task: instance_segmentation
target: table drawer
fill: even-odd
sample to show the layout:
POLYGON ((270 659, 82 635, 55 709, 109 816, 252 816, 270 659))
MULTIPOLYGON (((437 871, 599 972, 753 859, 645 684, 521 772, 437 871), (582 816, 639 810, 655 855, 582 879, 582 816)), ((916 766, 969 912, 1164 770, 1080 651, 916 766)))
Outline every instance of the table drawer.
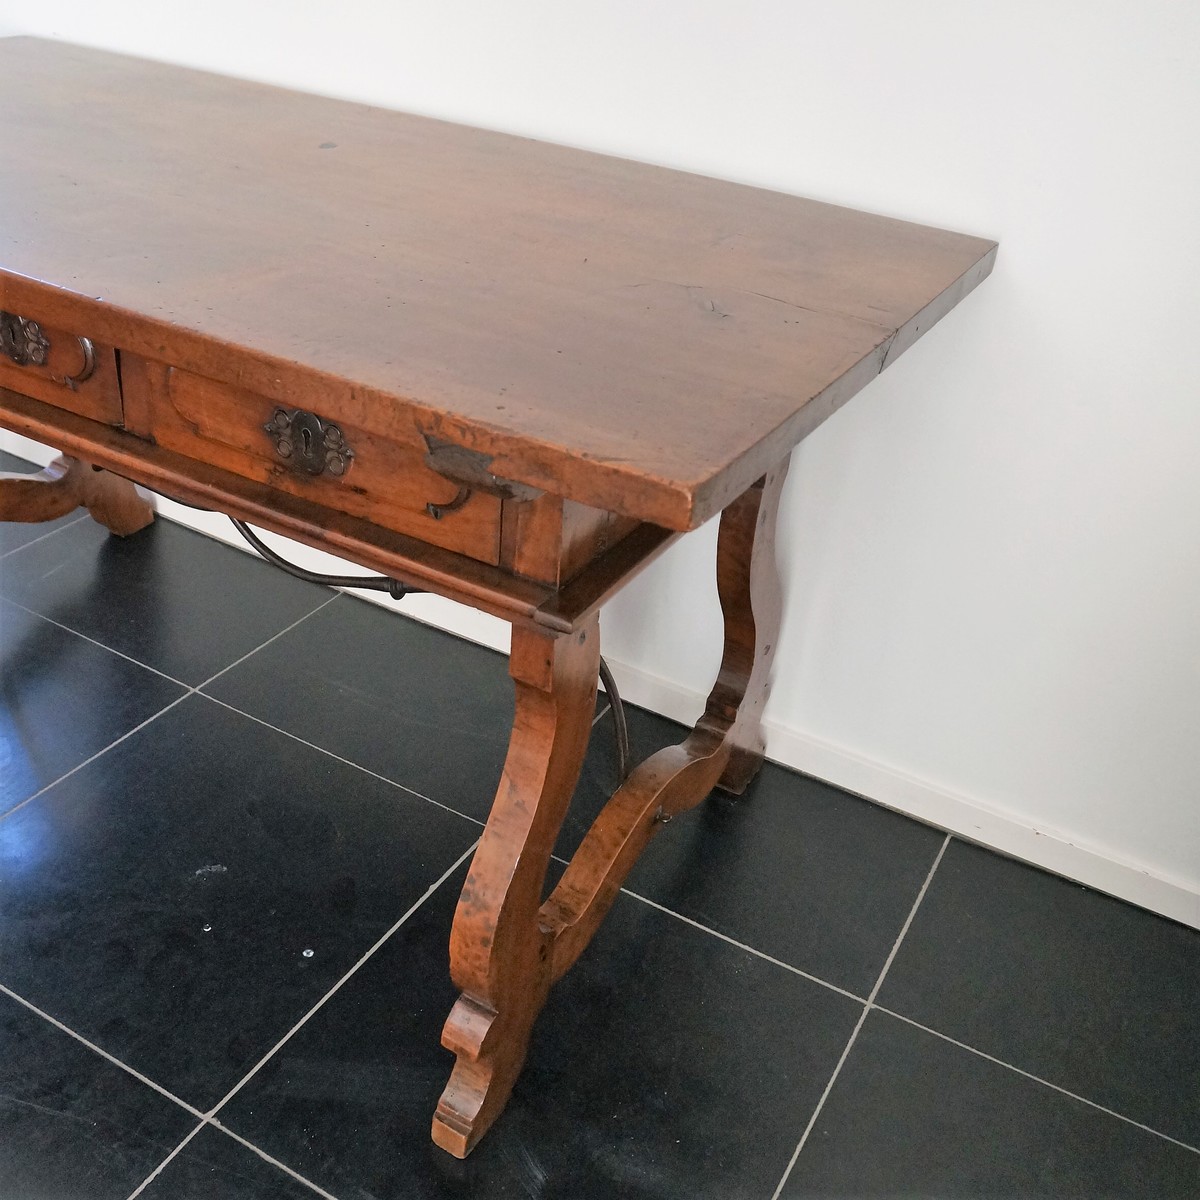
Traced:
POLYGON ((43 323, 34 312, 0 311, 0 386, 86 417, 119 426, 122 420, 122 404, 114 348, 92 340, 85 332, 63 330, 43 323))
POLYGON ((121 361, 127 427, 165 448, 303 498, 493 565, 500 561, 501 499, 477 491, 463 499, 458 484, 431 470, 424 462, 425 446, 414 427, 408 438, 392 429, 364 427, 365 421, 344 420, 335 412, 300 410, 248 390, 126 354, 121 361))

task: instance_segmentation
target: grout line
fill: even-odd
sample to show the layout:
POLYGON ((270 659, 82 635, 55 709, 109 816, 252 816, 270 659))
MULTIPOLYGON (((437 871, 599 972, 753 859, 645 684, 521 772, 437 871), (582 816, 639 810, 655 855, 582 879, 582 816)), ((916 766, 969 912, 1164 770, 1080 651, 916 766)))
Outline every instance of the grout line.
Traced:
POLYGON ((199 1119, 198 1124, 155 1168, 126 1200, 135 1200, 207 1125, 213 1126, 327 1200, 337 1200, 331 1194, 214 1119, 216 1115, 293 1036, 317 1013, 418 909, 424 904, 476 849, 479 842, 477 838, 405 912, 342 976, 212 1109, 203 1113, 138 1071, 87 1039, 2 984, 0 991, 24 1007, 199 1119))
POLYGON ((206 1126, 208 1122, 202 1118, 192 1130, 154 1169, 130 1195, 126 1200, 136 1200, 144 1191, 161 1173, 166 1167, 206 1126))
POLYGON ((253 1144, 232 1132, 215 1119, 216 1115, 257 1073, 350 979, 376 952, 441 886, 476 849, 478 842, 478 838, 455 861, 363 955, 342 976, 212 1109, 200 1115, 201 1120, 182 1142, 169 1154, 126 1200, 135 1200, 145 1189, 206 1125, 212 1125, 253 1151, 266 1161, 278 1167, 328 1200, 337 1199, 284 1164, 272 1158, 253 1144))
POLYGON ((429 803, 482 828, 485 823, 460 811, 374 771, 303 738, 207 693, 199 693, 202 697, 267 728, 382 782, 401 790, 414 797, 429 803))
MULTIPOLYGON (((1200 1149, 1144 1124, 1061 1086, 876 1003, 875 998, 917 910, 914 905, 868 1000, 786 963, 626 888, 621 888, 624 894, 751 954, 865 1005, 858 1026, 862 1024, 867 1012, 873 1009, 902 1021, 951 1044, 1093 1108, 1200 1156, 1200 1149)), ((947 834, 933 867, 938 864, 951 838, 947 834)), ((932 868, 919 895, 917 903, 923 898, 933 874, 932 868)), ((850 1043, 857 1038, 857 1025, 850 1043)), ((565 861, 558 856, 554 856, 559 863, 565 861)), ((840 1061, 834 1079, 841 1067, 840 1061)))
POLYGON ((0 983, 0 992, 43 1019, 62 1032, 68 1035, 116 1066, 196 1117, 203 1118, 203 1113, 162 1086, 70 1028, 60 1021, 4 985, 0 983))
POLYGON ((944 839, 883 967, 843 1050, 775 1190, 770 1200, 778 1200, 796 1163, 845 1064, 891 966, 949 844, 952 835, 946 834, 944 839))
POLYGON ((876 982, 867 1000, 869 1006, 873 1005, 878 994, 902 943, 928 890, 929 886, 951 840, 951 835, 947 833, 921 888, 915 900, 876 982))
MULTIPOLYGON (((187 689, 183 694, 119 737, 36 791, 14 806, 0 814, 0 821, 5 819, 62 782, 144 728, 183 701, 194 695, 217 678, 298 625, 334 601, 342 593, 336 593, 321 604, 209 678, 194 686, 190 686, 183 682, 75 630, 5 597, 0 597, 2 601, 30 614, 36 618, 47 622, 176 684, 187 689)), ((483 824, 460 813, 455 813, 477 824, 483 824)), ((457 812, 444 805, 438 805, 452 812, 457 812)), ((222 704, 206 694, 205 698, 222 704)), ((223 705, 229 709, 233 706, 223 705)), ((429 800, 435 804, 439 802, 429 800)))
POLYGON ((211 1124, 225 1134, 252 1151, 272 1165, 280 1169, 328 1200, 337 1200, 317 1185, 306 1179, 287 1165, 275 1159, 249 1141, 222 1125, 156 1082, 75 1031, 54 1017, 1 983, 0 992, 106 1060, 183 1109, 202 1122, 156 1168, 152 1175, 141 1184, 132 1196, 137 1196, 206 1124, 211 1124))
POLYGON ((63 532, 86 518, 90 514, 86 512, 78 514, 73 520, 62 526, 45 532, 18 546, 13 547, 0 554, 0 559, 4 559, 59 533, 63 532))
POLYGON ((311 1189, 326 1200, 338 1200, 334 1196, 281 1161, 273 1157, 256 1145, 212 1118, 207 1123, 251 1151, 265 1161, 311 1189))
POLYGON ((729 944, 821 986, 844 996, 860 1004, 866 1003, 862 997, 791 965, 751 946, 677 912, 626 888, 620 888, 621 892, 642 903, 729 944))
MULTIPOLYGON (((0 822, 65 780, 157 719, 178 704, 196 694, 200 694, 200 689, 206 686, 225 672, 231 669, 279 637, 288 632, 338 598, 339 593, 334 595, 317 607, 277 633, 260 645, 199 684, 191 686, 137 660, 78 632, 24 606, 0 596, 3 602, 11 604, 37 618, 43 620, 131 662, 187 689, 183 694, 122 735, 64 773, 45 785, 10 809, 0 813, 0 822)), ((427 797, 420 797, 478 825, 482 823, 427 797)), ((237 712, 241 711, 204 693, 204 698, 237 712)), ((421 795, 406 788, 402 789, 416 795, 421 795)), ((248 714, 242 713, 253 720, 259 720, 248 714)), ((267 722, 258 722, 267 726, 267 722)), ((402 787, 403 785, 396 784, 393 786, 402 787)), ((313 747, 320 751, 321 747, 313 747)), ((278 732, 286 733, 286 731, 280 730, 278 732)))
POLYGON ((592 729, 612 710, 611 704, 606 703, 605 707, 595 716, 592 722, 592 729))
POLYGON ((311 1007, 296 1023, 206 1115, 206 1119, 214 1117, 295 1034, 326 1004, 399 928, 403 926, 410 918, 474 852, 479 843, 477 838, 376 942, 365 952, 316 1004, 311 1007))
POLYGON ((0 821, 4 820, 88 765, 159 718, 192 695, 193 691, 189 690, 110 743, 35 792, 10 809, 0 814, 0 821))
POLYGON ((7 597, 3 597, 5 602, 33 616, 86 641, 119 657, 189 690, 195 690, 191 685, 89 636, 46 615, 7 597))
POLYGON ((966 1043, 962 1042, 901 1014, 877 1004, 872 1004, 872 1008, 1004 1068, 1101 1112, 1138 1128, 1200 1156, 1200 1148, 1181 1141, 1039 1076, 1004 1061, 966 1043))
MULTIPOLYGON (((85 634, 7 596, 0 595, 0 600, 103 649, 125 660, 194 692, 203 688, 306 620, 337 599, 341 593, 334 593, 325 601, 211 676, 196 685, 192 685, 85 634)), ((25 547, 17 547, 12 553, 25 547)))
POLYGON ((778 1200, 800 1154, 826 1102, 855 1043, 871 1007, 868 1003, 863 1008, 858 1019, 809 1120, 776 1188, 770 1200, 778 1200))
POLYGON ((339 598, 341 592, 334 592, 329 598, 287 626, 280 630, 260 644, 200 683, 195 686, 193 690, 198 691, 206 687, 218 678, 243 662, 317 613, 339 598))

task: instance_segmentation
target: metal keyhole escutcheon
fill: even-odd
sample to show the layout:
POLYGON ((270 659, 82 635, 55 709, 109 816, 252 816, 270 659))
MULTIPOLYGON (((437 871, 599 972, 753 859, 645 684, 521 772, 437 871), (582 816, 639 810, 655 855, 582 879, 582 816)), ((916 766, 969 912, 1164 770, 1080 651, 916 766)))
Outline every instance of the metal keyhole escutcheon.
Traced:
POLYGON ((277 455, 296 471, 314 475, 328 474, 339 477, 345 474, 355 453, 346 443, 340 427, 325 421, 308 411, 277 408, 263 429, 273 438, 277 455))

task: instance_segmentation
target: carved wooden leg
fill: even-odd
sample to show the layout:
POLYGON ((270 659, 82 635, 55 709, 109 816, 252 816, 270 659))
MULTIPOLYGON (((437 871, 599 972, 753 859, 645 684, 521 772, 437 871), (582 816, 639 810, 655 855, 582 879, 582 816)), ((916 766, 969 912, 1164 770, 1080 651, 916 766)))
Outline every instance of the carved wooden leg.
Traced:
POLYGON ((154 510, 129 481, 73 458, 61 457, 41 472, 30 475, 0 473, 0 521, 35 522, 54 520, 81 506, 87 508, 93 518, 117 535, 127 536, 145 527, 154 520, 154 510))
POLYGON ((524 1061, 533 1023, 545 1001, 551 981, 550 934, 539 926, 538 912, 548 859, 579 775, 594 716, 599 658, 598 620, 594 615, 575 634, 554 636, 514 627, 510 667, 517 691, 513 730, 500 787, 456 910, 451 937, 451 974, 462 992, 445 1025, 441 1042, 458 1056, 452 1076, 438 1104, 431 1133, 436 1144, 463 1158, 502 1111, 524 1061))
POLYGON ((729 758, 716 786, 740 796, 762 766, 765 744, 760 720, 770 689, 770 674, 782 619, 782 590, 775 555, 775 528, 779 499, 790 458, 786 460, 722 513, 717 556, 717 586, 724 619, 725 644, 721 667, 699 728, 709 722, 715 733, 724 730, 724 742, 729 748, 729 758))

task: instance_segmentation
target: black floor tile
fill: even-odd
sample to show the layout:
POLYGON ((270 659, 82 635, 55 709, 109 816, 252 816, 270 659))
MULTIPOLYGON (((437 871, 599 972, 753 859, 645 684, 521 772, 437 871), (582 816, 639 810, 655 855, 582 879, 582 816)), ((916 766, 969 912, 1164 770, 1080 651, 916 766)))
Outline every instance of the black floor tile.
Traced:
POLYGON ((479 832, 472 824, 201 697, 192 697, 0 823, 0 981, 201 1110, 215 1103, 469 845, 479 832))
POLYGON ((1200 1141, 1200 933, 985 850, 954 841, 942 861, 881 991, 878 1003, 1193 1146, 1200 1141))
POLYGON ((512 722, 513 690, 506 657, 349 596, 328 607, 215 681, 208 691, 240 709, 479 820, 487 818, 500 776, 512 722))
POLYGON ((411 1200, 433 1197, 630 1198, 763 1198, 771 1194, 861 1011, 858 1004, 627 897, 620 897, 596 941, 555 990, 535 1030, 531 1055, 507 1111, 465 1163, 438 1150, 429 1140, 430 1118, 454 1060, 438 1045, 443 1022, 456 995, 445 974, 447 934, 462 872, 447 882, 249 1084, 221 1115, 222 1122, 335 1195, 411 1200))
POLYGON ((0 993, 0 1196, 11 1200, 124 1200, 178 1143, 195 1121, 187 1112, 8 997, 0 993))
POLYGON ((182 695, 184 688, 41 618, 0 599, 0 815, 108 745, 182 695))
POLYGON ((1006 1200, 1018 1197, 1048 1200, 1189 1200, 1200 1194, 1200 1156, 889 1016, 872 1011, 812 1131, 782 1194, 784 1200, 837 1197, 864 1200, 935 1197, 939 1200, 1006 1200))
POLYGON ((1 560, 0 593, 114 649, 194 687, 329 599, 329 590, 293 578, 256 559, 164 519, 128 538, 115 537, 89 518, 1 560))
MULTIPOLYGON (((663 827, 626 882, 630 890, 864 998, 873 987, 944 839, 943 833, 774 764, 767 764, 741 798, 716 791, 702 804, 663 827)), ((568 854, 617 782, 607 749, 606 722, 601 722, 594 737, 582 784, 560 840, 560 853, 568 854)), ((629 708, 631 739, 642 758, 659 747, 681 741, 687 732, 682 726, 635 708, 629 708)))
POLYGON ((316 1192, 266 1161, 224 1133, 210 1126, 201 1131, 142 1193, 142 1200, 315 1200, 316 1192))
MULTIPOLYGON (((54 521, 30 523, 0 522, 0 558, 14 550, 78 520, 81 512, 74 512, 54 521)), ((37 465, 0 450, 0 472, 13 473, 35 473, 41 469, 37 465)), ((7 566, 0 561, 0 579, 7 566)))

